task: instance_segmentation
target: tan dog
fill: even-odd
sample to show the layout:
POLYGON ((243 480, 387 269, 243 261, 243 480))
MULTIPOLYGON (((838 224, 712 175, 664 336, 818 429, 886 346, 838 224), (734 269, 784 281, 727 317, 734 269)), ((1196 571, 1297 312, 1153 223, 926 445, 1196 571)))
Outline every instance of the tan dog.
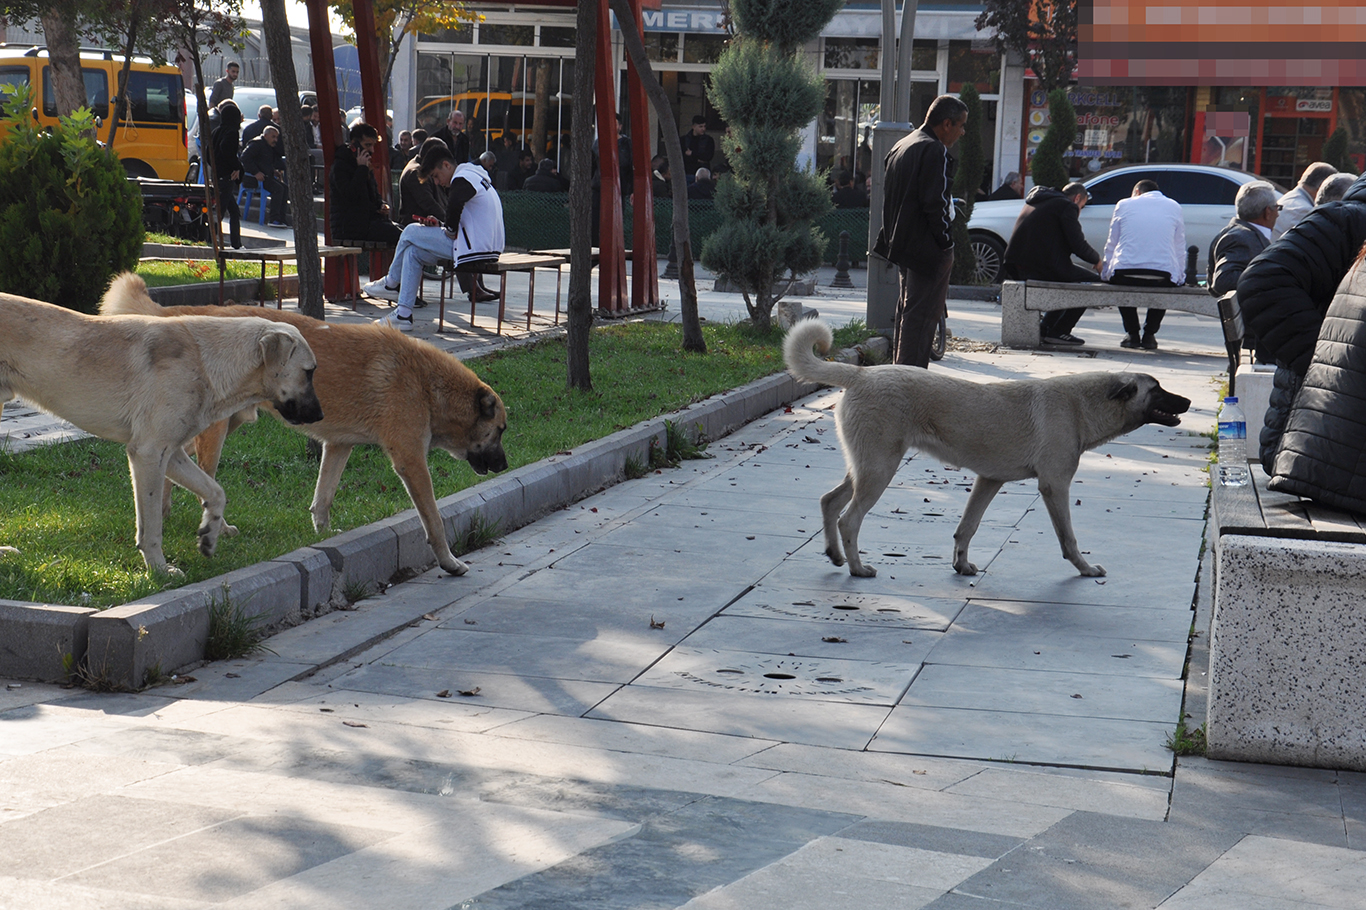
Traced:
POLYGON ((1069 489, 1082 453, 1150 422, 1176 427, 1191 401, 1162 389, 1155 378, 1144 374, 1094 372, 1068 376, 980 384, 915 367, 894 365, 862 367, 819 360, 811 351, 829 352, 832 330, 822 322, 807 319, 790 330, 784 344, 784 358, 791 373, 801 380, 846 388, 836 408, 836 422, 848 472, 842 483, 821 498, 827 554, 836 566, 847 558, 851 575, 872 577, 876 571, 860 562, 857 537, 863 519, 890 483, 908 449, 914 448, 977 474, 964 514, 954 534, 954 569, 961 575, 976 575, 977 567, 968 560, 968 546, 989 503, 1005 482, 1036 478, 1064 556, 1085 576, 1105 576, 1105 568, 1087 563, 1079 550, 1070 520, 1069 489))
MULTIPOLYGON (((327 529, 338 483, 353 447, 362 444, 378 444, 385 451, 419 513, 428 541, 442 570, 462 576, 469 568, 451 552, 437 504, 427 461, 428 451, 440 448, 467 462, 477 474, 506 470, 507 460, 501 442, 507 424, 505 407, 498 395, 455 357, 398 331, 367 325, 333 325, 298 314, 249 306, 161 308, 149 298, 134 275, 118 279, 102 305, 102 312, 141 312, 166 316, 261 317, 296 327, 310 343, 319 361, 314 380, 325 418, 298 429, 323 443, 322 459, 311 509, 315 530, 327 529)), ((199 464, 210 473, 215 473, 224 440, 234 427, 255 418, 250 412, 216 424, 195 441, 199 464)))
POLYGON ((164 482, 166 478, 198 495, 205 509, 198 532, 200 552, 211 557, 220 534, 236 534, 236 529, 224 522, 225 495, 221 487, 185 455, 184 448, 200 431, 242 409, 268 401, 290 423, 317 421, 323 416, 311 380, 315 364, 313 353, 297 329, 258 318, 234 323, 200 317, 167 320, 136 316, 87 316, 58 306, 9 295, 0 295, 0 404, 16 395, 100 438, 125 444, 135 497, 136 541, 149 570, 169 572, 162 547, 164 482))

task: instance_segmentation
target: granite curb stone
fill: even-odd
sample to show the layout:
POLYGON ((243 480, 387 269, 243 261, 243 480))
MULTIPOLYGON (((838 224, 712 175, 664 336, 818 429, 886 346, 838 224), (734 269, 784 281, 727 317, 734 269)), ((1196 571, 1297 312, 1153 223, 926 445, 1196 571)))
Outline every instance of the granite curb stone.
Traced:
POLYGON ((97 611, 93 608, 36 604, 0 599, 0 627, 5 631, 0 637, 0 677, 27 679, 65 680, 69 668, 64 662, 68 656, 73 661, 86 651, 89 616, 97 611))

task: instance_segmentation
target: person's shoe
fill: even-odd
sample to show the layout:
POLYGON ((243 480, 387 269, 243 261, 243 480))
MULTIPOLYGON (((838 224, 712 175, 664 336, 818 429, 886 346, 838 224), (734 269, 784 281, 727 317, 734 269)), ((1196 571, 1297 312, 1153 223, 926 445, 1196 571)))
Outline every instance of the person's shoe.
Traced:
POLYGON ((1070 333, 1062 333, 1055 335, 1046 335, 1042 338, 1043 343, 1051 345, 1074 346, 1084 345, 1084 340, 1070 333))
POLYGON ((386 287, 385 279, 382 277, 364 285, 361 289, 362 293, 373 298, 395 301, 399 300, 399 289, 386 287))
POLYGON ((1136 349, 1142 346, 1139 336, 1135 333, 1130 333, 1120 342, 1121 348, 1132 349, 1136 349))
POLYGON ((403 332, 407 333, 413 331, 414 325, 414 320, 412 316, 404 317, 399 315, 397 311, 394 311, 377 320, 374 324, 381 326, 398 329, 403 332))
POLYGON ((1141 343, 1141 347, 1146 350, 1156 350, 1159 348, 1153 333, 1145 333, 1142 338, 1141 343))
POLYGON ((289 226, 283 221, 270 221, 268 224, 269 227, 281 228, 289 226))
POLYGON ((472 293, 473 297, 473 302, 478 303, 482 303, 495 301, 499 299, 499 293, 484 289, 477 289, 472 293))
POLYGON ((413 306, 415 308, 425 308, 428 304, 426 300, 419 295, 415 300, 413 306))

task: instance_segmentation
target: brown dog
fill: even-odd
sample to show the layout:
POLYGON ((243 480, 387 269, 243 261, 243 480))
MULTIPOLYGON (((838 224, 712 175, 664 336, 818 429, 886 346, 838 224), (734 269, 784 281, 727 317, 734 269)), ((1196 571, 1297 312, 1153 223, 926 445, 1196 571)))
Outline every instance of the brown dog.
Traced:
MULTIPOLYGON (((442 449, 468 462, 478 475, 505 470, 508 462, 500 441, 507 425, 505 408, 499 396, 456 358, 424 342, 395 330, 366 325, 334 325, 299 314, 251 306, 161 307, 146 295, 145 284, 136 275, 126 274, 117 278, 101 304, 101 312, 172 316, 261 317, 297 327, 318 359, 313 381, 325 418, 297 428, 323 444, 322 460, 311 509, 315 530, 326 530, 339 479, 354 445, 377 444, 386 452, 418 512, 429 543, 442 570, 462 576, 469 568, 451 552, 437 505, 426 456, 431 449, 442 449)), ((236 426, 254 419, 254 411, 246 409, 204 431, 194 442, 200 466, 211 475, 216 471, 224 439, 236 426)))

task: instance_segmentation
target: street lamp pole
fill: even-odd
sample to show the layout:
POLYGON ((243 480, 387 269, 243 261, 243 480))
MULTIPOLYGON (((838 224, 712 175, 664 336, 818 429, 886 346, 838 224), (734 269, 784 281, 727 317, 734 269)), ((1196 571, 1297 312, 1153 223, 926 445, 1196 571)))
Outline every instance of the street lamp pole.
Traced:
MULTIPOLYGON (((872 128, 872 187, 871 191, 868 247, 871 251, 881 229, 885 180, 882 163, 894 144, 915 128, 909 121, 912 86, 910 79, 914 29, 918 0, 907 0, 903 3, 899 47, 894 54, 889 38, 896 33, 895 0, 882 0, 882 28, 880 54, 881 74, 879 119, 872 128)), ((891 331, 899 292, 898 270, 893 264, 870 253, 868 263, 867 325, 874 331, 891 331)))

